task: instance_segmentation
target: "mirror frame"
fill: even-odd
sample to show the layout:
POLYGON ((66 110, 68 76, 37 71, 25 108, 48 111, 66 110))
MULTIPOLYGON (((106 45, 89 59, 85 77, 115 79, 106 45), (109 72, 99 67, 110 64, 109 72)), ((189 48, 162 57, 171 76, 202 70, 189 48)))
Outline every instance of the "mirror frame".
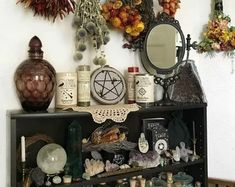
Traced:
POLYGON ((184 35, 178 20, 175 20, 174 18, 163 12, 156 17, 151 24, 146 34, 143 45, 143 48, 140 53, 141 61, 146 71, 151 74, 156 75, 156 73, 163 74, 168 74, 172 73, 175 68, 182 63, 184 57, 185 51, 186 46, 185 39, 184 35), (152 30, 152 29, 161 24, 168 24, 174 27, 179 33, 181 38, 182 44, 181 52, 178 58, 178 62, 173 66, 169 68, 160 68, 152 64, 147 54, 147 43, 148 37, 150 34, 152 30))

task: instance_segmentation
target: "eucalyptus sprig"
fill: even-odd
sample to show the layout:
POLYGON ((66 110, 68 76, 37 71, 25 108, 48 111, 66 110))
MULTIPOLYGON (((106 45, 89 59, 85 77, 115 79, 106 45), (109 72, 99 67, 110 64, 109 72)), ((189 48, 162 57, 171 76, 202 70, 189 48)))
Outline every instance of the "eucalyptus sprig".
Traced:
POLYGON ((92 46, 96 51, 96 56, 93 61, 95 65, 103 65, 106 63, 105 54, 103 48, 103 46, 107 44, 110 40, 108 26, 107 28, 106 21, 101 14, 101 8, 100 1, 98 0, 80 0, 77 5, 75 11, 74 19, 73 20, 73 26, 76 30, 75 45, 76 53, 75 51, 74 59, 78 61, 83 59, 83 52, 86 51, 88 43, 92 41, 92 46))

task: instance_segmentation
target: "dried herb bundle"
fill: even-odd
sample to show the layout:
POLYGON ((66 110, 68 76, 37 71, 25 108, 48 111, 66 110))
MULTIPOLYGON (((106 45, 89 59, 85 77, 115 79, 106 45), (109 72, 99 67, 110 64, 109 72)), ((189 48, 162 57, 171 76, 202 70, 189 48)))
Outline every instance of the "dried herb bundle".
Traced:
POLYGON ((82 52, 86 51, 87 46, 86 45, 91 41, 94 49, 96 50, 96 56, 93 61, 95 65, 104 65, 106 62, 104 51, 102 47, 108 43, 110 39, 109 34, 108 28, 106 24, 106 21, 101 14, 101 8, 100 1, 98 0, 80 0, 77 5, 76 7, 74 19, 73 24, 73 26, 76 30, 76 38, 75 40, 76 52, 73 59, 78 60, 82 60, 83 56, 82 52))
POLYGON ((34 12, 35 15, 39 15, 42 16, 47 19, 51 19, 52 18, 54 22, 58 15, 62 20, 67 14, 68 14, 71 12, 73 13, 75 9, 75 6, 76 4, 74 0, 20 0, 16 3, 23 3, 25 8, 31 8, 34 12))

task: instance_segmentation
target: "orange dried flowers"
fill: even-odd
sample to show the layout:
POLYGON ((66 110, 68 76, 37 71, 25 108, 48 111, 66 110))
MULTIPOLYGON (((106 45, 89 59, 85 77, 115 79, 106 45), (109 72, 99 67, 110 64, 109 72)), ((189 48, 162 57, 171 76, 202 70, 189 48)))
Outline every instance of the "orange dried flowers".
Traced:
MULTIPOLYGON (((127 4, 122 4, 124 3, 120 0, 115 0, 111 1, 108 1, 102 5, 102 14, 103 16, 106 20, 108 22, 114 27, 124 31, 125 32, 132 37, 138 37, 142 31, 143 31, 145 26, 143 21, 141 20, 141 16, 139 11, 135 7, 131 7, 131 6, 127 4)), ((138 0, 140 1, 136 1, 136 4, 140 4, 142 1, 138 0)))
POLYGON ((180 0, 159 0, 159 4, 163 7, 163 12, 164 12, 173 17, 174 17, 175 14, 178 8, 180 8, 180 4, 179 6, 180 0))

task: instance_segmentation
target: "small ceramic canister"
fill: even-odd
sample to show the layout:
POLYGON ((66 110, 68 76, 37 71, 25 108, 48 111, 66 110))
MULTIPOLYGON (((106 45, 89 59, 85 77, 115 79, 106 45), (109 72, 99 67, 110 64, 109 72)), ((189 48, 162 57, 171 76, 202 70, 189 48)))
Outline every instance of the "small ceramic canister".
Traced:
POLYGON ((127 98, 128 104, 136 103, 135 102, 135 75, 139 73, 139 67, 128 67, 127 82, 127 98))
POLYGON ((56 88, 56 108, 62 108, 70 106, 76 106, 77 104, 77 74, 74 72, 62 72, 56 74, 57 87, 56 88))
POLYGON ((146 179, 144 178, 139 179, 140 181, 140 187, 145 187, 146 185, 146 179))
POLYGON ((77 73, 78 87, 78 106, 90 106, 90 66, 88 65, 79 65, 77 69, 77 73))
POLYGON ((66 184, 68 184, 72 182, 72 176, 70 175, 64 175, 63 178, 63 182, 66 184))
POLYGON ((173 184, 173 173, 171 172, 167 172, 167 184, 173 184))
POLYGON ((138 180, 132 179, 130 179, 130 187, 136 187, 137 181, 138 180))
POLYGON ((135 93, 136 103, 143 107, 149 107, 154 105, 154 76, 147 74, 139 74, 135 75, 135 87, 136 95, 135 93))

